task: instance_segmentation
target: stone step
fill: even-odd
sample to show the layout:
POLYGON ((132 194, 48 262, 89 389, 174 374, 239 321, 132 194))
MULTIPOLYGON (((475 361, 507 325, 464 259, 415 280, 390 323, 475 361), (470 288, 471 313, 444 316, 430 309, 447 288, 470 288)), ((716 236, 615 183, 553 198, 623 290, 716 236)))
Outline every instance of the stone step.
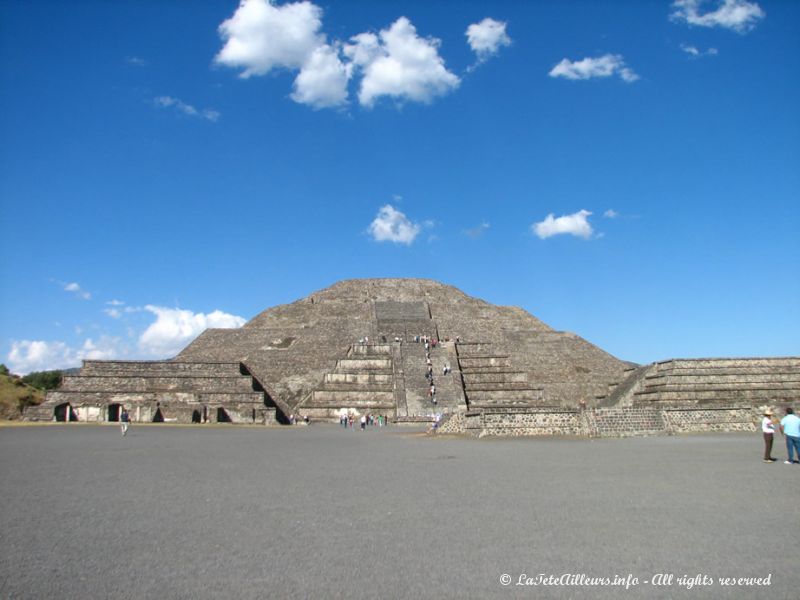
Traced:
POLYGON ((510 367, 501 365, 480 367, 465 367, 462 363, 461 368, 461 372, 466 376, 486 374, 494 375, 503 373, 508 371, 510 367))
POLYGON ((492 402, 521 401, 529 402, 532 404, 540 403, 544 397, 541 389, 525 389, 523 390, 502 390, 480 391, 467 392, 467 400, 470 405, 478 403, 492 402))
POLYGON ((769 403, 800 400, 800 390, 748 389, 743 390, 729 389, 731 390, 680 391, 636 392, 633 397, 637 403, 660 402, 673 402, 688 401, 725 403, 735 401, 757 401, 769 403))
POLYGON ((238 393, 194 392, 176 392, 172 391, 146 392, 124 391, 94 391, 90 392, 54 390, 47 393, 46 400, 47 405, 55 405, 67 402, 72 404, 87 403, 101 404, 106 403, 161 402, 180 402, 206 404, 241 403, 250 403, 264 405, 265 397, 262 392, 238 393))
POLYGON ((791 366, 741 367, 743 368, 712 368, 712 367, 693 369, 694 368, 663 369, 649 373, 645 376, 645 380, 669 377, 700 377, 704 378, 713 377, 730 377, 742 379, 754 377, 792 377, 796 379, 800 376, 800 365, 795 367, 791 366))
POLYGON ((726 391, 749 390, 773 390, 777 391, 790 390, 795 390, 800 392, 800 385, 796 382, 789 381, 745 382, 725 382, 703 381, 698 383, 681 382, 677 383, 669 383, 647 384, 643 390, 635 393, 636 394, 670 391, 679 392, 689 392, 718 391, 722 392, 726 391))
POLYGON ((728 368, 773 367, 790 366, 795 367, 800 366, 800 357, 776 357, 772 358, 741 358, 719 359, 674 359, 656 363, 655 366, 657 371, 686 368, 692 369, 707 368, 728 368))
POLYGON ((388 411, 395 411, 395 404, 392 398, 391 401, 367 398, 350 397, 352 398, 328 399, 320 399, 316 400, 312 398, 308 401, 304 403, 298 408, 303 410, 320 409, 330 409, 339 410, 352 408, 362 410, 366 408, 377 409, 388 411))
POLYGON ((372 392, 380 392, 385 391, 392 392, 394 387, 392 382, 386 383, 372 383, 368 382, 364 383, 346 382, 341 383, 325 383, 317 391, 333 391, 350 392, 357 394, 372 392))
POLYGON ((354 357, 363 356, 391 356, 392 350, 392 346, 389 344, 354 344, 351 348, 350 355, 354 357))
POLYGON ((465 357, 459 356, 459 363, 463 371, 477 368, 496 367, 511 367, 510 358, 507 356, 473 356, 465 357))
POLYGON ((105 361, 85 360, 80 374, 93 375, 125 375, 129 374, 138 375, 162 374, 172 376, 180 376, 184 374, 188 376, 198 375, 211 376, 232 376, 241 375, 241 364, 237 362, 189 362, 167 361, 105 361))
POLYGON ((497 371, 478 372, 470 371, 463 373, 465 385, 486 383, 507 382, 527 382, 527 373, 522 371, 497 370, 497 371))
POLYGON ((376 391, 332 390, 314 390, 310 399, 304 405, 326 406, 335 405, 344 407, 353 406, 359 406, 365 404, 389 404, 394 407, 394 395, 392 391, 386 391, 380 390, 376 391))
POLYGON ((345 372, 373 370, 386 371, 391 372, 392 368, 392 362, 391 358, 346 358, 337 360, 336 371, 345 372))
MULTIPOLYGON (((408 344, 413 344, 414 336, 427 336, 430 338, 437 338, 436 324, 430 319, 422 320, 381 320, 376 323, 379 340, 385 338, 387 342, 391 342, 397 337, 402 342, 408 344)), ((422 342, 418 342, 422 346, 422 342)))
POLYGON ((467 393, 478 391, 523 390, 539 390, 539 388, 534 388, 527 382, 515 382, 491 382, 469 383, 465 383, 465 389, 467 393))
POLYGON ((540 406, 543 401, 533 401, 530 399, 518 399, 498 398, 494 399, 490 398, 485 398, 469 402, 469 410, 478 410, 484 408, 491 408, 495 409, 506 408, 524 408, 540 406))
POLYGON ((175 377, 159 375, 137 376, 98 376, 94 375, 64 376, 60 389, 64 391, 90 391, 151 392, 173 391, 226 393, 231 392, 253 392, 253 382, 252 378, 239 375, 235 376, 208 376, 184 375, 175 377))
POLYGON ((493 347, 494 345, 490 342, 458 342, 456 345, 459 357, 479 356, 483 356, 492 354, 493 347))
POLYGON ((334 372, 325 374, 324 379, 325 384, 355 383, 360 384, 387 384, 391 385, 393 381, 393 375, 389 373, 385 373, 369 372, 365 373, 359 372, 334 372))

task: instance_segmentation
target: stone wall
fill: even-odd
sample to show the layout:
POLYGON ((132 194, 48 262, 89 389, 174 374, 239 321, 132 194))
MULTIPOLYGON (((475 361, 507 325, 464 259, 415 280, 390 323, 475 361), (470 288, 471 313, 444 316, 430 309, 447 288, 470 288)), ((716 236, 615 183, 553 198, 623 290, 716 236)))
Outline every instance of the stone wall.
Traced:
POLYGON ((583 435, 585 429, 581 413, 575 410, 554 408, 550 409, 538 408, 525 409, 511 408, 500 411, 492 410, 466 413, 465 432, 479 437, 490 436, 542 436, 565 435, 583 435))
POLYGON ((479 437, 494 436, 573 436, 596 437, 621 437, 676 434, 681 433, 710 432, 756 431, 761 417, 758 410, 747 406, 690 408, 678 407, 650 408, 633 407, 588 409, 584 410, 553 408, 520 408, 486 409, 468 412, 452 424, 446 422, 441 431, 451 433, 465 433, 479 437))
POLYGON ((678 433, 685 433, 711 431, 757 431, 761 418, 760 411, 749 407, 709 409, 705 408, 679 408, 662 410, 667 427, 672 431, 678 433))

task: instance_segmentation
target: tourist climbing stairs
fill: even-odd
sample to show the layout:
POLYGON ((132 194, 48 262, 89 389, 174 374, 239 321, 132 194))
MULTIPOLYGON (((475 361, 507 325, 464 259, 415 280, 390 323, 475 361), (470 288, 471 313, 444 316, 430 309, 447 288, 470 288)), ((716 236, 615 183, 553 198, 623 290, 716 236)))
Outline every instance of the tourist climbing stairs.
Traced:
POLYGON ((467 409, 460 380, 460 375, 455 368, 457 362, 452 343, 429 343, 432 381, 435 387, 435 404, 430 393, 431 381, 426 375, 428 371, 425 343, 422 339, 415 341, 413 337, 410 342, 403 344, 403 367, 405 382, 405 394, 407 409, 406 416, 411 417, 429 416, 438 413, 444 413, 467 409), (444 375, 443 370, 445 366, 449 367, 448 373, 444 375))

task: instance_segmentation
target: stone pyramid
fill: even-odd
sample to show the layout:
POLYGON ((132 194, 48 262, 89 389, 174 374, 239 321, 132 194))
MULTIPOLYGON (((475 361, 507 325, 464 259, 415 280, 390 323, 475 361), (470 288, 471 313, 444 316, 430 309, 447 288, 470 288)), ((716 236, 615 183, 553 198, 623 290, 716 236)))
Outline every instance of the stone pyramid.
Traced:
POLYGON ((589 402, 608 391, 609 385, 620 381, 631 364, 621 361, 574 334, 554 330, 520 308, 496 306, 467 295, 454 287, 423 279, 362 279, 342 281, 293 303, 266 309, 238 330, 207 330, 176 357, 177 362, 242 362, 283 415, 308 415, 314 418, 335 418, 343 408, 409 418, 438 410, 488 406, 574 406, 581 401, 589 402), (432 403, 424 343, 413 341, 425 337, 441 342, 429 350, 437 404, 432 403))

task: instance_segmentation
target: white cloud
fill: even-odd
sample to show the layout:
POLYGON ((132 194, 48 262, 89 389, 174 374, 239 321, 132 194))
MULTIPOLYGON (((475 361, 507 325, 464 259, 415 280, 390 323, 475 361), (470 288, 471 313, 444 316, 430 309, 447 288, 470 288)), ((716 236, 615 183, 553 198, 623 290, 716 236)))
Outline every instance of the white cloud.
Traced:
POLYGON ((718 54, 718 49, 711 47, 706 50, 707 51, 702 51, 695 47, 690 45, 685 44, 681 44, 680 47, 683 51, 693 57, 700 57, 709 55, 713 56, 718 54))
POLYGON ((114 306, 122 306, 126 303, 124 302, 116 299, 112 299, 112 300, 106 302, 107 305, 114 306))
POLYGON ((698 56, 700 55, 700 51, 695 47, 683 44, 681 44, 681 49, 685 52, 693 56, 698 56))
POLYGON ((316 48, 307 59, 294 82, 294 91, 291 96, 296 102, 309 105, 317 109, 322 108, 340 106, 347 103, 348 91, 347 87, 351 72, 350 66, 343 63, 339 57, 339 49, 326 44, 316 48))
POLYGON ((127 348, 123 346, 120 339, 102 335, 96 342, 90 338, 85 340, 80 348, 73 348, 61 341, 24 340, 20 341, 12 341, 11 350, 7 357, 10 370, 15 373, 24 374, 35 371, 62 369, 78 367, 83 359, 105 359, 118 358, 127 354, 127 348))
POLYGON ((744 0, 725 0, 717 3, 718 9, 700 15, 700 8, 705 0, 676 0, 672 5, 673 11, 669 17, 674 21, 683 21, 690 25, 695 25, 705 27, 720 27, 730 29, 739 33, 745 33, 754 28, 759 21, 767 15, 757 3, 744 0))
POLYGON ((104 313, 110 317, 115 319, 119 319, 121 317, 122 313, 119 309, 115 308, 108 308, 103 310, 104 313))
POLYGON ((147 327, 139 338, 139 350, 150 356, 164 358, 174 356, 187 344, 208 328, 239 328, 246 322, 244 318, 216 310, 208 314, 198 313, 183 309, 146 305, 144 309, 156 315, 156 321, 147 327))
POLYGON ((122 343, 120 338, 101 335, 97 342, 94 341, 90 338, 86 339, 77 354, 80 359, 102 360, 117 359, 124 357, 128 353, 128 349, 122 343))
POLYGON ((126 62, 131 65, 139 67, 143 67, 147 66, 147 61, 141 58, 132 56, 126 58, 126 62))
MULTIPOLYGON (((277 6, 272 0, 243 0, 233 15, 219 26, 219 33, 225 44, 214 59, 215 63, 240 70, 240 78, 267 74, 274 69, 300 70, 293 84, 292 100, 318 109, 347 105, 349 81, 357 70, 361 78, 358 97, 361 105, 371 107, 378 98, 386 96, 405 101, 427 102, 458 87, 460 79, 445 68, 443 59, 438 54, 439 40, 434 38, 420 38, 409 20, 402 16, 387 29, 375 33, 362 33, 350 38, 352 43, 343 45, 337 41, 329 44, 325 34, 321 32, 323 10, 307 0, 277 6)), ((486 33, 482 52, 489 53, 494 39, 495 48, 508 42, 504 32, 505 23, 492 22, 502 27, 500 32, 486 33)))
POLYGON ((218 111, 210 109, 199 109, 176 98, 168 96, 160 96, 153 99, 156 105, 165 108, 172 107, 181 112, 189 116, 202 118, 215 123, 221 115, 218 111))
POLYGON ((587 57, 579 61, 571 61, 565 58, 554 67, 548 74, 552 77, 561 77, 572 80, 584 80, 599 77, 608 77, 616 74, 625 81, 630 83, 639 79, 638 75, 632 70, 626 66, 623 57, 619 55, 607 54, 597 58, 587 57))
POLYGON ((618 217, 619 213, 613 209, 609 209, 604 212, 603 217, 612 219, 618 217))
POLYGON ((11 348, 7 358, 9 368, 12 372, 23 375, 33 371, 67 368, 78 366, 80 362, 76 352, 63 342, 57 341, 50 342, 38 340, 34 341, 23 340, 21 341, 12 341, 11 348))
POLYGON ((421 228, 419 224, 414 223, 409 220, 406 215, 387 204, 380 209, 376 217, 369 226, 368 231, 372 236, 375 241, 388 241, 410 245, 420 232, 421 228))
POLYGON ((490 224, 487 222, 483 222, 476 227, 470 229, 464 230, 464 234, 472 239, 478 239, 490 228, 490 224))
POLYGON ((479 23, 469 25, 465 34, 468 39, 468 43, 470 47, 477 55, 479 61, 483 62, 498 52, 501 47, 511 45, 511 39, 506 32, 506 22, 498 21, 487 17, 479 23))
POLYGON ((592 213, 586 210, 581 210, 573 214, 561 216, 556 218, 551 212, 543 221, 533 224, 531 227, 534 233, 541 239, 545 239, 555 235, 568 234, 583 238, 588 239, 592 236, 593 230, 587 219, 592 213))
POLYGON ((348 94, 347 87, 351 72, 350 66, 340 61, 340 44, 330 45, 326 43, 326 36, 320 32, 323 12, 321 8, 307 1, 276 6, 271 0, 244 0, 231 18, 223 22, 219 28, 220 35, 225 41, 225 45, 215 58, 215 62, 230 67, 243 69, 239 76, 246 78, 256 75, 264 75, 275 69, 300 70, 293 84, 294 90, 291 97, 294 101, 317 109, 346 105, 348 94))
MULTIPOLYGON (((31 371, 79 367, 82 359, 103 360, 137 357, 154 358, 165 358, 173 356, 207 328, 239 328, 246 322, 244 318, 216 310, 207 314, 193 312, 189 310, 173 309, 149 305, 143 308, 130 307, 105 309, 106 314, 115 318, 125 313, 143 310, 153 313, 157 318, 139 335, 135 348, 132 344, 137 335, 135 329, 127 328, 128 340, 99 333, 93 338, 86 338, 80 346, 74 347, 62 341, 52 341, 32 340, 12 341, 7 360, 9 367, 13 372, 24 374, 31 371)), ((82 335, 83 329, 75 327, 76 335, 82 335)))
POLYGON ((361 104, 368 107, 373 106, 376 100, 384 96, 405 100, 428 103, 434 98, 445 94, 459 86, 461 80, 447 69, 438 53, 440 42, 437 38, 420 38, 411 22, 405 17, 400 17, 387 29, 381 30, 378 36, 371 33, 363 33, 351 38, 352 44, 345 45, 344 53, 356 67, 363 71, 358 97, 361 104))
POLYGON ((300 69, 314 51, 325 43, 324 35, 320 34, 322 9, 308 1, 296 2, 278 6, 267 0, 243 0, 232 17, 223 22, 219 27, 219 34, 226 43, 214 59, 217 63, 234 68, 242 68, 241 78, 246 78, 256 75, 264 75, 275 68, 300 69))
POLYGON ((88 300, 91 299, 91 293, 82 289, 78 283, 72 282, 64 285, 64 289, 65 291, 73 293, 78 297, 84 300, 88 300))

